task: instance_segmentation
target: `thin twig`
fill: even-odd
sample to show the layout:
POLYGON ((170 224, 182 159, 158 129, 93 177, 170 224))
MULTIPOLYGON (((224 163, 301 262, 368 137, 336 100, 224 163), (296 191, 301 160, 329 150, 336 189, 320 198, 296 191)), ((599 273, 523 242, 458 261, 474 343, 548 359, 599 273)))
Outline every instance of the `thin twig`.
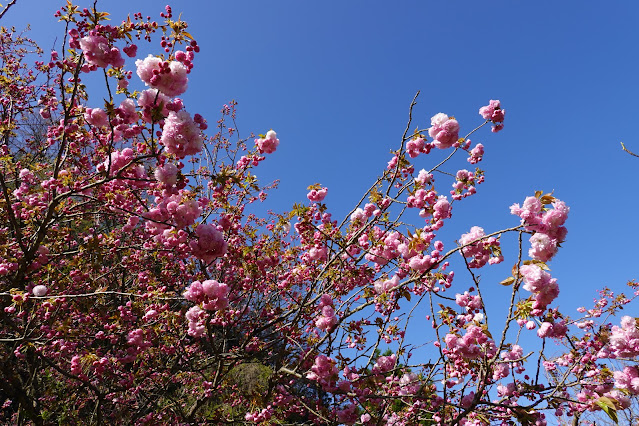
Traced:
POLYGON ((639 155, 631 151, 626 148, 623 142, 620 142, 623 150, 630 154, 631 155, 637 157, 639 157, 639 155))

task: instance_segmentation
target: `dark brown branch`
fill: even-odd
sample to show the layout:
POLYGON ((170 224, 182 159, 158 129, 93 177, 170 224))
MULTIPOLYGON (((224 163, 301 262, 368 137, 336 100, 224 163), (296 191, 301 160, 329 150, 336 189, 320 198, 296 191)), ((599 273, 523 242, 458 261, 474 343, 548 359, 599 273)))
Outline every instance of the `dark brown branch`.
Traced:
POLYGON ((11 0, 7 5, 1 13, 0 11, 0 19, 2 19, 11 6, 13 6, 16 2, 18 0, 11 0))

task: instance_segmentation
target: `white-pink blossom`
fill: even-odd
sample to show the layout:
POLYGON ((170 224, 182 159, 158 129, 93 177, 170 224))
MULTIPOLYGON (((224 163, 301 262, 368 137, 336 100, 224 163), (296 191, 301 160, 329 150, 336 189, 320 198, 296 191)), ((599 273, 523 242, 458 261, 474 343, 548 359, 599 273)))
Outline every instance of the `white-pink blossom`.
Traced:
POLYGON ((188 82, 188 70, 183 64, 177 61, 166 61, 154 56, 150 55, 143 60, 136 60, 137 73, 141 80, 151 87, 159 90, 166 95, 170 97, 178 96, 182 94, 187 90, 188 82))
POLYGON ((166 148, 167 152, 175 155, 179 158, 183 158, 187 155, 194 155, 200 152, 203 146, 203 138, 200 129, 187 112, 183 110, 176 112, 171 111, 165 121, 160 141, 166 148))

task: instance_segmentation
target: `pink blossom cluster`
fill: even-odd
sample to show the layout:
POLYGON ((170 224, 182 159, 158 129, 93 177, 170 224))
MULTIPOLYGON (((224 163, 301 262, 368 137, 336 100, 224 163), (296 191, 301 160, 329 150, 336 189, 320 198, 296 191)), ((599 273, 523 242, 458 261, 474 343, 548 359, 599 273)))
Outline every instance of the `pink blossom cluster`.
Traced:
POLYGON ((391 279, 387 279, 381 278, 375 281, 373 285, 376 293, 381 294, 389 292, 393 290, 399 286, 400 280, 399 275, 394 275, 391 279))
POLYGON ((131 45, 128 45, 122 49, 127 56, 131 58, 135 57, 137 54, 137 49, 138 49, 137 45, 133 44, 129 44, 131 45))
POLYGON ((408 372, 403 375, 399 380, 399 384, 400 388, 399 393, 401 395, 416 395, 419 391, 421 387, 421 383, 418 375, 412 372, 408 372))
POLYGON ((334 389, 338 378, 338 371, 336 367, 336 363, 333 359, 322 354, 320 354, 315 359, 313 366, 306 376, 310 380, 317 381, 324 389, 329 391, 334 389))
POLYGON ((457 305, 461 307, 465 307, 469 311, 478 311, 482 308, 483 304, 480 295, 470 295, 468 291, 463 294, 456 294, 456 298, 455 301, 457 305))
MULTIPOLYGON (((410 260, 415 257, 419 257, 423 252, 429 248, 432 241, 436 235, 426 230, 427 226, 422 229, 417 231, 410 240, 405 240, 396 248, 405 260, 410 260)), ((438 258, 444 247, 442 241, 436 241, 434 244, 435 250, 431 251, 431 256, 434 258, 438 258)))
POLYGON ((557 284, 557 280, 539 266, 535 264, 528 264, 520 267, 519 272, 523 278, 524 284, 523 288, 535 294, 535 298, 533 305, 532 315, 537 316, 541 315, 546 308, 559 294, 559 288, 557 284))
POLYGON ((628 390, 631 393, 635 395, 639 395, 639 368, 632 366, 627 366, 621 371, 614 371, 615 386, 619 388, 628 390))
POLYGON ((373 373, 385 373, 395 368, 397 359, 397 354, 393 354, 388 356, 380 356, 376 361, 372 369, 373 373))
POLYGON ((410 158, 415 158, 422 153, 428 154, 432 148, 431 144, 425 142, 425 140, 421 137, 417 137, 407 142, 406 146, 406 150, 410 158))
POLYGON ((480 108, 479 113, 485 120, 491 121, 495 124, 492 129, 493 132, 497 132, 503 129, 503 123, 505 114, 505 110, 501 108, 500 101, 498 100, 490 100, 489 105, 480 108))
POLYGON ((134 157, 134 151, 130 148, 126 148, 121 151, 113 151, 107 160, 97 165, 97 171, 102 172, 108 172, 108 176, 118 176, 120 179, 112 183, 118 187, 129 185, 137 187, 144 187, 148 178, 144 165, 133 163, 134 157))
POLYGON ((182 110, 177 112, 171 111, 165 121, 160 141, 166 148, 167 152, 175 155, 179 158, 183 158, 188 155, 194 155, 200 152, 203 146, 203 139, 200 127, 186 111, 182 110))
POLYGON ((105 111, 100 108, 86 108, 84 115, 85 120, 91 125, 98 127, 106 127, 108 124, 108 117, 105 111))
POLYGON ((479 143, 469 152, 470 156, 466 160, 471 164, 476 164, 482 160, 483 159, 484 151, 484 146, 480 143, 479 143))
POLYGON ((178 96, 182 94, 187 90, 188 82, 188 70, 180 61, 165 61, 149 54, 145 60, 136 60, 137 74, 141 80, 151 87, 159 90, 166 95, 170 97, 178 96))
POLYGON ((84 112, 84 117, 86 122, 93 126, 102 128, 111 125, 114 132, 115 140, 119 140, 123 137, 126 138, 132 138, 141 133, 142 127, 137 125, 131 126, 139 120, 139 115, 136 109, 135 102, 131 99, 127 98, 122 101, 118 108, 114 109, 113 114, 109 117, 105 111, 99 108, 86 108, 84 112))
POLYGON ((153 220, 147 222, 147 230, 154 234, 158 234, 160 230, 166 229, 169 225, 163 225, 155 222, 169 222, 179 229, 184 228, 193 224, 202 211, 199 203, 195 200, 191 199, 191 191, 183 190, 177 193, 163 199, 156 199, 157 205, 145 214, 145 218, 153 220))
MULTIPOLYGON (((497 393, 498 397, 500 397, 513 396, 517 390, 517 384, 513 382, 511 382, 506 385, 501 384, 497 386, 497 393)), ((502 365, 508 365, 506 364, 499 364, 502 365)))
POLYGON ((154 177, 160 182, 170 187, 174 186, 177 182, 178 176, 178 168, 175 164, 171 163, 166 163, 157 167, 154 173, 154 177))
POLYGON ((434 250, 430 255, 419 254, 412 257, 410 259, 408 262, 409 267, 414 270, 420 273, 426 272, 427 270, 431 269, 437 265, 440 260, 440 254, 438 250, 434 250))
POLYGON ((188 310, 185 315, 188 321, 188 328, 187 333, 194 337, 201 337, 205 335, 206 329, 206 320, 209 316, 209 314, 197 305, 195 305, 188 310))
MULTIPOLYGON (((18 268, 18 263, 14 262, 7 262, 5 261, 0 263, 0 276, 5 276, 11 273, 16 271, 18 268)), ((12 307, 8 307, 4 309, 12 308, 14 307, 12 307)))
POLYGON ((20 182, 20 186, 13 191, 13 195, 19 200, 23 200, 25 196, 29 193, 30 188, 37 185, 38 181, 35 175, 31 170, 25 168, 20 170, 19 175, 20 182))
POLYGON ((240 170, 250 167, 248 166, 253 166, 255 167, 259 165, 259 162, 264 160, 265 158, 264 156, 254 155, 246 155, 248 156, 243 156, 237 161, 235 169, 240 170))
POLYGON ((120 67, 124 64, 124 60, 122 57, 119 49, 110 45, 109 41, 104 37, 96 34, 95 32, 92 32, 79 40, 79 44, 88 63, 89 63, 98 67, 105 68, 111 65, 116 68, 120 67))
POLYGON ((494 237, 485 238, 485 233, 482 227, 473 226, 469 233, 463 234, 459 240, 459 244, 463 246, 462 251, 463 257, 472 259, 468 263, 470 268, 480 268, 486 265, 486 263, 493 264, 497 264, 502 262, 504 258, 501 254, 500 245, 500 241, 494 237))
POLYGON ((169 105, 171 105, 169 97, 156 89, 148 89, 141 92, 137 99, 138 104, 142 109, 142 116, 145 121, 149 123, 158 122, 169 115, 169 105))
POLYGON ((517 373, 522 373, 525 369, 521 360, 523 356, 523 349, 521 346, 514 344, 509 351, 502 351, 500 358, 504 361, 514 361, 510 363, 502 362, 495 364, 493 372, 493 380, 497 381, 510 375, 511 367, 515 368, 517 373))
POLYGON ((510 208, 511 213, 520 217, 526 230, 534 232, 530 239, 531 247, 528 254, 531 258, 547 262, 556 254, 558 244, 564 241, 567 233, 567 229, 563 225, 567 219, 569 211, 569 207, 562 201, 555 199, 552 202, 552 209, 544 208, 541 200, 535 197, 527 197, 522 206, 515 204, 510 208))
POLYGON ((199 50, 196 42, 192 40, 192 46, 187 47, 187 51, 185 52, 180 50, 176 51, 175 55, 175 59, 183 64, 187 69, 187 73, 190 73, 193 67, 193 61, 195 54, 194 50, 192 49, 193 45, 199 50), (191 47, 191 49, 188 48, 191 47))
POLYGON ((457 170, 455 182, 452 184, 453 188, 450 193, 451 193, 453 200, 461 200, 461 199, 472 195, 476 193, 475 185, 480 184, 484 182, 484 175, 477 176, 473 173, 465 169, 457 170))
POLYGON ((71 373, 77 376, 81 375, 83 370, 82 369, 81 356, 77 355, 74 355, 71 360, 70 369, 71 373))
POLYGON ((436 148, 443 149, 449 148, 458 142, 459 136, 459 131, 460 127, 458 121, 443 113, 439 113, 431 118, 431 126, 428 130, 430 136, 434 139, 433 144, 436 148))
MULTIPOLYGON (((416 190, 414 194, 407 196, 407 207, 412 208, 426 209, 434 205, 438 200, 437 192, 433 190, 419 189, 416 190)), ((429 213, 425 212, 421 215, 424 216, 429 213)))
POLYGON ((183 294, 186 299, 198 304, 202 304, 203 308, 209 311, 215 311, 225 309, 229 303, 228 296, 229 292, 229 288, 225 283, 221 283, 215 280, 206 280, 202 282, 196 280, 189 286, 183 294))
POLYGON ((621 358, 631 358, 639 355, 639 326, 635 318, 628 316, 623 316, 621 320, 621 327, 613 326, 610 334, 609 341, 610 349, 613 355, 613 356, 621 358))
POLYGON ((424 218, 432 217, 433 229, 439 229, 444 225, 443 220, 451 217, 452 207, 446 196, 438 196, 437 192, 420 188, 415 191, 415 193, 407 197, 407 207, 421 208, 419 215, 424 218))
POLYGON ((338 323, 338 319, 335 313, 333 300, 330 295, 324 294, 320 299, 319 309, 321 310, 321 314, 315 323, 316 327, 324 331, 329 331, 338 323))
POLYGON ((275 131, 269 130, 266 134, 264 138, 256 138, 254 142, 257 147, 260 154, 272 154, 276 149, 279 145, 280 142, 275 131))
POLYGON ((546 321, 541 324, 536 334, 541 338, 564 338, 568 330, 564 320, 557 322, 550 322, 546 321))
POLYGON ((378 215, 382 212, 375 205, 371 203, 367 203, 363 209, 358 207, 351 215, 350 218, 351 222, 355 224, 362 224, 366 222, 367 218, 372 218, 370 217, 378 215))
POLYGON ((211 263, 217 258, 225 255, 228 247, 223 235, 216 227, 210 224, 199 224, 195 230, 196 240, 192 240, 189 244, 193 254, 195 256, 207 263, 211 263))
MULTIPOLYGON (((432 215, 435 222, 433 226, 434 229, 440 229, 443 225, 443 220, 451 217, 452 207, 446 196, 439 196, 436 202, 433 206, 433 211, 432 215)), ((422 216, 421 211, 419 216, 422 216)))
POLYGON ((380 243, 369 250, 365 257, 367 261, 373 262, 379 265, 385 265, 391 260, 397 258, 401 253, 397 250, 401 244, 405 242, 403 235, 396 231, 388 233, 384 235, 382 230, 376 226, 373 230, 375 237, 379 239, 380 243))
POLYGON ((316 244, 309 249, 307 253, 302 257, 311 261, 315 260, 320 261, 326 260, 328 251, 326 247, 320 244, 316 244))
POLYGON ((433 175, 429 173, 426 170, 422 169, 418 172, 418 176, 419 177, 415 178, 415 183, 423 187, 428 184, 431 184, 433 181, 433 175))
POLYGON ((452 333, 446 334, 445 341, 447 348, 443 350, 449 354, 459 356, 465 359, 475 359, 481 356, 483 351, 486 351, 487 355, 490 356, 494 355, 496 351, 494 344, 483 331, 480 326, 470 325, 466 330, 466 332, 462 338, 452 333))
POLYGON ((327 194, 327 190, 329 190, 325 187, 318 190, 317 189, 313 189, 307 194, 307 198, 312 202, 322 202, 327 194))
POLYGON ((134 158, 134 151, 130 148, 126 148, 121 151, 116 150, 111 153, 109 158, 102 163, 97 166, 97 170, 100 172, 109 172, 109 176, 112 176, 129 164, 134 158))
POLYGON ((340 424, 351 425, 356 423, 358 419, 358 414, 357 405, 353 404, 349 404, 344 407, 336 410, 335 414, 340 424))
POLYGON ((134 330, 129 331, 127 338, 127 343, 132 346, 136 347, 138 349, 143 349, 148 347, 152 345, 151 341, 145 340, 145 335, 144 330, 138 328, 134 330))
POLYGON ((273 411, 273 407, 269 404, 267 407, 258 412, 247 412, 245 415, 245 420, 254 424, 258 424, 267 422, 272 417, 273 411))

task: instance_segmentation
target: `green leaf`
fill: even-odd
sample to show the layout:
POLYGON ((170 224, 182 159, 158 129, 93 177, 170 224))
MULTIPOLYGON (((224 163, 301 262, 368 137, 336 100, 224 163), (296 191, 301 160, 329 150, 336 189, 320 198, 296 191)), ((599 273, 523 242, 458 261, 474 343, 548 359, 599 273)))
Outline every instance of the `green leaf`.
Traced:
POLYGON ((609 416, 611 420, 618 424, 618 419, 614 402, 610 398, 602 396, 596 402, 599 407, 609 416))

